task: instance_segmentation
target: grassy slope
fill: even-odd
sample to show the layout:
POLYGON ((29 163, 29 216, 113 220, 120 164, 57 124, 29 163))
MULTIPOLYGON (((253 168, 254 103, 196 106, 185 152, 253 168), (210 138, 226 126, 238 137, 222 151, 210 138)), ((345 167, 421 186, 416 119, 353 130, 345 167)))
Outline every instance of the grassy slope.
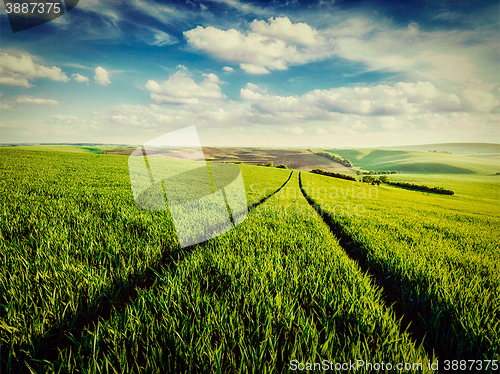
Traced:
MULTIPOLYGON (((404 362, 426 359, 421 350, 414 347, 405 334, 401 334, 392 314, 381 305, 379 293, 344 254, 326 227, 302 198, 275 197, 262 205, 237 229, 187 252, 179 252, 171 222, 166 212, 141 211, 134 206, 128 178, 127 157, 2 149, 2 190, 1 251, 4 263, 1 269, 2 339, 2 359, 4 366, 25 358, 31 367, 84 368, 93 373, 97 368, 129 372, 135 365, 168 371, 191 359, 195 369, 237 368, 254 365, 266 372, 294 357, 303 360, 321 357, 342 360, 371 357, 375 362, 392 359, 404 362), (307 214, 297 218, 283 211, 283 206, 296 201, 307 214), (47 358, 49 362, 32 361, 30 357, 47 358), (60 344, 63 353, 57 358, 56 344, 60 344), (148 280, 155 279, 154 287, 148 288, 148 280), (159 275, 152 278, 150 268, 159 275), (160 259, 167 254, 167 263, 160 259)), ((245 181, 254 187, 247 189, 249 204, 276 190, 288 177, 290 171, 259 167, 241 166, 245 181)))
POLYGON ((500 144, 492 143, 439 143, 437 144, 431 144, 408 146, 387 147, 386 149, 421 151, 426 152, 430 150, 435 150, 439 152, 443 151, 450 152, 456 155, 479 157, 500 157, 500 144))
POLYGON ((363 170, 386 171, 391 170, 406 173, 433 174, 493 174, 500 171, 500 160, 496 158, 479 158, 427 152, 400 150, 364 149, 356 149, 352 150, 327 150, 340 155, 350 160, 354 166, 363 170))
POLYGON ((312 174, 303 174, 303 182, 308 193, 324 210, 332 213, 332 219, 348 242, 355 243, 359 252, 365 256, 370 267, 381 273, 382 278, 390 279, 408 314, 419 315, 428 333, 427 340, 447 357, 461 358, 498 356, 500 341, 498 335, 500 306, 500 251, 498 240, 500 234, 499 189, 499 177, 487 183, 475 180, 474 176, 435 176, 435 180, 446 182, 438 184, 458 191, 454 196, 445 196, 399 189, 388 186, 375 187, 312 174), (366 211, 365 215, 346 214, 347 202, 351 207, 361 205, 366 211), (335 193, 336 189, 347 191, 355 187, 355 198, 350 192, 344 195, 335 193), (323 190, 318 190, 319 186, 326 187, 327 195, 323 190), (371 187, 373 192, 370 199, 368 191, 371 187))
POLYGON ((106 150, 117 148, 114 146, 79 146, 57 145, 37 145, 35 146, 27 146, 9 147, 9 148, 29 150, 35 151, 58 152, 84 153, 101 154, 106 150))
MULTIPOLYGON (((378 291, 345 254, 322 221, 299 194, 296 172, 283 194, 278 194, 250 212, 249 218, 234 230, 204 244, 198 245, 170 268, 164 268, 152 287, 140 292, 138 298, 123 310, 113 310, 110 319, 88 329, 77 343, 61 352, 55 367, 66 369, 79 367, 92 371, 94 367, 102 367, 104 363, 121 372, 140 371, 163 372, 287 372, 290 361, 295 358, 300 362, 318 362, 326 358, 339 362, 368 357, 374 362, 426 362, 422 348, 416 348, 405 333, 401 333, 391 311, 384 308, 378 291), (284 211, 284 206, 293 206, 295 210, 284 211)), ((260 169, 247 167, 254 177, 245 176, 248 182, 266 184, 260 169)))

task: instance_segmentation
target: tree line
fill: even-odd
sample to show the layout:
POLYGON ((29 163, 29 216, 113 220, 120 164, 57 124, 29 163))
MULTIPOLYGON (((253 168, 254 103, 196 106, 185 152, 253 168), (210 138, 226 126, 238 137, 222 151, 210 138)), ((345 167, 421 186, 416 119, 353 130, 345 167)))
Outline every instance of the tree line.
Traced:
POLYGON ((331 160, 339 163, 347 167, 352 167, 353 165, 351 161, 337 154, 323 151, 317 151, 316 154, 323 156, 331 160))
POLYGON ((326 171, 323 169, 314 169, 310 172, 313 173, 328 176, 342 179, 354 181, 356 181, 358 180, 354 177, 347 175, 339 173, 332 172, 326 171))

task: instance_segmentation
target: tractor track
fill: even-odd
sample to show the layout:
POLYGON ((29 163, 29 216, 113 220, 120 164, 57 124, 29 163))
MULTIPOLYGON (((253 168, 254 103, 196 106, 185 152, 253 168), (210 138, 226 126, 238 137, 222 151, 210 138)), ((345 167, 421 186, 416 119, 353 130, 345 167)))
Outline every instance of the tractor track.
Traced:
MULTIPOLYGON (((29 358, 42 361, 56 361, 59 351, 81 341, 84 330, 92 330, 99 321, 108 321, 112 316, 113 311, 121 312, 128 304, 133 303, 138 297, 138 290, 147 290, 153 286, 160 272, 174 272, 177 264, 182 261, 198 246, 205 246, 208 241, 180 249, 177 245, 169 243, 168 247, 164 248, 163 253, 142 272, 129 275, 126 279, 116 280, 101 292, 101 296, 94 300, 82 299, 80 308, 75 312, 69 315, 59 324, 51 328, 44 334, 34 339, 31 344, 21 344, 16 347, 16 358, 5 367, 7 373, 30 373, 22 363, 29 358)), ((293 174, 293 170, 285 181, 275 192, 248 206, 249 211, 254 209, 279 192, 289 181, 293 174)))
POLYGON ((333 236, 337 238, 340 245, 349 258, 355 261, 363 272, 371 278, 374 285, 381 289, 382 293, 382 298, 386 309, 393 309, 397 320, 401 321, 401 332, 407 332, 418 348, 418 346, 422 345, 431 363, 436 350, 425 342, 425 337, 428 332, 425 326, 420 322, 421 318, 417 312, 411 313, 405 312, 403 307, 404 297, 393 280, 395 276, 377 271, 374 265, 370 263, 367 257, 363 252, 362 245, 346 233, 342 226, 337 222, 327 213, 323 211, 307 194, 303 187, 300 172, 299 177, 299 187, 304 197, 311 206, 323 220, 330 230, 333 236))

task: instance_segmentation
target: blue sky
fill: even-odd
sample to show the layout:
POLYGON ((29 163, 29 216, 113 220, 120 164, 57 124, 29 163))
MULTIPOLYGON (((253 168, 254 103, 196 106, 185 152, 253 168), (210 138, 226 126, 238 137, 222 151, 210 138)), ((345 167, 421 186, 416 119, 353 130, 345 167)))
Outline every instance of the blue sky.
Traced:
POLYGON ((0 73, 1 93, 0 134, 2 143, 56 142, 66 143, 142 144, 155 137, 187 126, 196 125, 203 146, 261 146, 368 147, 450 142, 500 142, 499 2, 447 1, 276 1, 211 0, 164 1, 142 0, 116 1, 81 0, 73 10, 49 23, 17 33, 12 33, 3 3, 1 7, 1 38, 0 73))

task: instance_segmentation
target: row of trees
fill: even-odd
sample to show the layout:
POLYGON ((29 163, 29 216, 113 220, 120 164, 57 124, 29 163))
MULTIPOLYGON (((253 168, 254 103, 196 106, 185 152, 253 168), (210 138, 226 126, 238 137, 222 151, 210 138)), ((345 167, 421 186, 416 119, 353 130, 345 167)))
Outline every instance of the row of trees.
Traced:
POLYGON ((427 152, 434 153, 438 153, 447 154, 451 154, 453 153, 446 151, 442 151, 430 150, 427 152))
POLYGON ((274 164, 273 161, 271 161, 265 164, 257 164, 257 166, 273 167, 274 164))
POLYGON ((313 173, 328 176, 342 179, 354 181, 356 181, 358 180, 354 177, 348 175, 326 171, 322 169, 314 169, 310 172, 313 173))
POLYGON ((319 151, 315 153, 322 156, 323 156, 331 160, 339 163, 347 167, 352 167, 353 165, 350 160, 347 159, 337 154, 323 151, 319 151))
POLYGON ((373 185, 379 185, 383 183, 391 185, 396 186, 422 191, 448 195, 453 195, 455 191, 445 189, 440 187, 431 187, 424 185, 419 185, 411 183, 405 182, 391 182, 387 175, 382 175, 377 179, 372 176, 368 175, 363 177, 362 182, 369 183, 373 185))
POLYGON ((392 182, 388 183, 391 185, 412 189, 427 192, 449 195, 453 195, 455 191, 445 189, 440 187, 431 187, 424 185, 419 185, 411 183, 403 182, 392 182))
POLYGON ((362 182, 369 183, 373 185, 379 185, 382 183, 390 184, 390 180, 388 176, 387 175, 383 175, 381 176, 377 179, 372 176, 368 175, 367 176, 363 176, 362 182))
POLYGON ((359 170, 357 170, 356 173, 358 175, 366 175, 387 174, 402 174, 402 171, 375 171, 371 170, 367 172, 363 172, 359 170))

